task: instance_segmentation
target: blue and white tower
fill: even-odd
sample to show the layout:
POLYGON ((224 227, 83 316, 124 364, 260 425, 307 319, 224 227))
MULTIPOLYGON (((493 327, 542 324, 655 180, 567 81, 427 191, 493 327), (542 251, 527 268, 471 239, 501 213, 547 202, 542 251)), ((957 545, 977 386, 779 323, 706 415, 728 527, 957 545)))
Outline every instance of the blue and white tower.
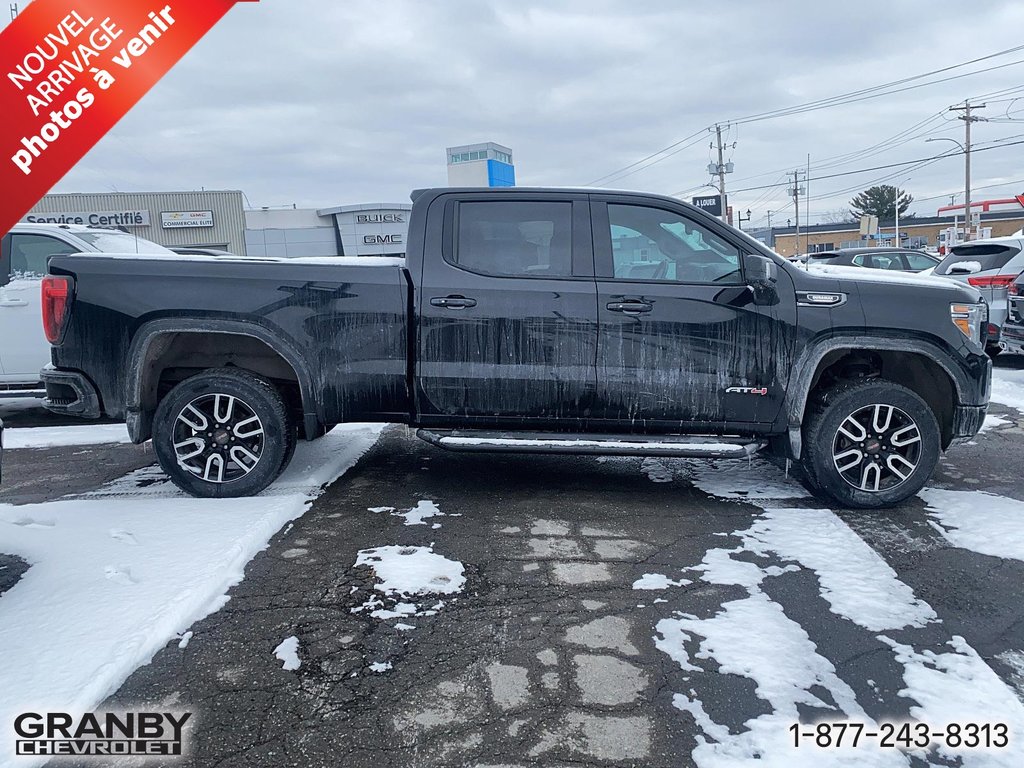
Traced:
POLYGON ((447 148, 448 181, 449 186, 456 187, 511 187, 515 186, 515 171, 511 149, 492 142, 447 148))

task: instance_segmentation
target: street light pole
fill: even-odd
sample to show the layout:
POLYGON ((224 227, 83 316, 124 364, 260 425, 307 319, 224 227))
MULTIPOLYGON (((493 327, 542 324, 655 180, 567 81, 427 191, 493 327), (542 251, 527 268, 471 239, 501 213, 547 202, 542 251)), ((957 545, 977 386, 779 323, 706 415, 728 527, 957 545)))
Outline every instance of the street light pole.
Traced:
MULTIPOLYGON (((970 123, 975 120, 980 119, 975 117, 967 120, 966 138, 967 142, 966 146, 958 141, 948 137, 940 137, 928 138, 925 142, 938 141, 948 141, 957 145, 965 157, 965 203, 964 232, 965 242, 969 240, 970 226, 970 123)), ((965 107, 950 107, 951 111, 966 108, 969 117, 971 107, 969 103, 965 101, 965 107)), ((956 227, 954 220, 954 232, 956 227)))

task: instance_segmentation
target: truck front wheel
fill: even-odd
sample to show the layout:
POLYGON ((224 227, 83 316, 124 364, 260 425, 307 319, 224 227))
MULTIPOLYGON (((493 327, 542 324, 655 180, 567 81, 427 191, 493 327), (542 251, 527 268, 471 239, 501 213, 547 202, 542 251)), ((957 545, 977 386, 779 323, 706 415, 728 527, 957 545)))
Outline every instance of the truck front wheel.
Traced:
POLYGON ((204 371, 177 384, 158 405, 153 424, 153 446, 160 464, 174 484, 192 496, 214 498, 250 496, 262 491, 278 477, 290 459, 295 446, 295 427, 289 423, 286 406, 277 389, 266 379, 245 371, 227 368, 204 371))
POLYGON ((813 490, 846 507, 857 508, 881 508, 895 505, 918 492, 931 477, 938 460, 941 441, 938 423, 932 410, 922 398, 906 387, 881 379, 867 379, 843 383, 815 395, 805 424, 803 469, 813 490))

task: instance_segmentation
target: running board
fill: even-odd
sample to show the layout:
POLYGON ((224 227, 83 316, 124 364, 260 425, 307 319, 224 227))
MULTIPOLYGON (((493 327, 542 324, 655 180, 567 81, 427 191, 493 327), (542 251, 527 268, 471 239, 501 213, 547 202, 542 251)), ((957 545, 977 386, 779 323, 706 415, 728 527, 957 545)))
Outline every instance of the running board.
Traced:
POLYGON ((420 439, 443 449, 460 452, 534 453, 563 454, 589 454, 635 456, 660 456, 702 458, 746 458, 763 449, 768 443, 739 437, 716 437, 675 435, 651 436, 553 433, 549 432, 510 432, 475 430, 435 430, 419 429, 416 434, 420 439))

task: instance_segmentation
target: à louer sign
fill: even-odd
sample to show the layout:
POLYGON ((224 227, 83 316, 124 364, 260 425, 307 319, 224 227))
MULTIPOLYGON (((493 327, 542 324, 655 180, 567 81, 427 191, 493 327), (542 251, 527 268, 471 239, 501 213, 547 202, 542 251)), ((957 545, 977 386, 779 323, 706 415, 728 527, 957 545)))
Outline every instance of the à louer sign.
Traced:
POLYGON ((34 0, 0 35, 0 138, 0 189, 5 190, 0 206, 0 234, 7 231, 102 138, 181 57, 237 3, 252 0, 34 0))

